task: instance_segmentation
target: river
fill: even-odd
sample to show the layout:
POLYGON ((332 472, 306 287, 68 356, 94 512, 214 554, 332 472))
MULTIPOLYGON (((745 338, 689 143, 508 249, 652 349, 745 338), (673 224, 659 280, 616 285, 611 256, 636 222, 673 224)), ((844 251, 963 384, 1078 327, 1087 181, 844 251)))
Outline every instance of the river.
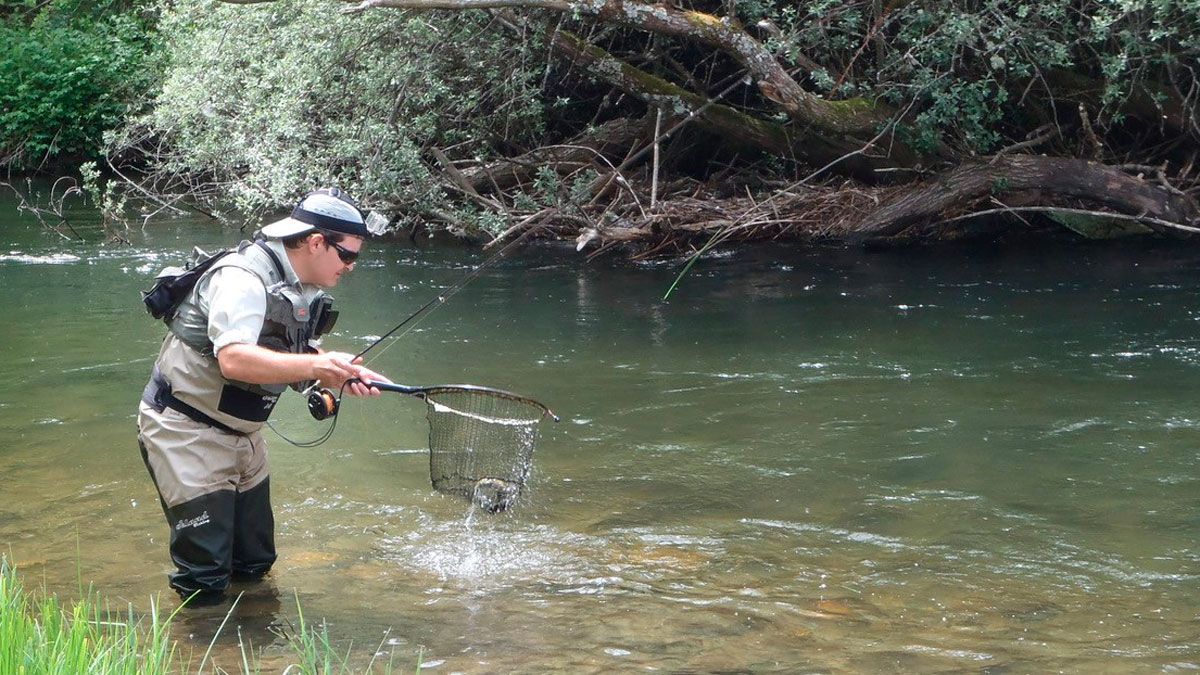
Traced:
MULTIPOLYGON (((294 448, 268 431, 280 559, 267 582, 249 586, 213 651, 222 668, 239 668, 238 639, 260 651, 268 673, 289 663, 279 632, 298 622, 298 605, 360 669, 371 659, 434 672, 782 671, 1155 672, 1200 669, 1200 387, 1200 250, 1180 245, 1132 248, 1109 245, 879 252, 833 249, 748 248, 705 257, 666 303, 661 299, 684 261, 631 262, 616 255, 590 262, 571 249, 536 244, 489 269, 407 335, 376 351, 371 367, 407 384, 466 382, 507 388, 541 399, 563 418, 543 423, 528 492, 516 509, 491 517, 430 489, 424 405, 409 396, 347 401, 332 439, 316 448, 294 448)), ((86 242, 64 241, 0 202, 0 373, 0 543, 28 582, 70 596, 89 583, 116 606, 148 611, 154 595, 168 610, 166 526, 134 441, 136 404, 164 329, 141 310, 137 293, 160 267, 180 261, 191 247, 232 245, 239 233, 195 220, 162 221, 130 232, 131 245, 103 244, 89 211, 73 217, 86 242)), ((486 256, 456 246, 376 242, 334 292, 342 316, 325 346, 355 351, 461 278, 486 256)), ((182 613, 173 629, 186 648, 205 652, 227 607, 182 613)), ((283 433, 307 440, 324 431, 292 393, 272 418, 283 433)))

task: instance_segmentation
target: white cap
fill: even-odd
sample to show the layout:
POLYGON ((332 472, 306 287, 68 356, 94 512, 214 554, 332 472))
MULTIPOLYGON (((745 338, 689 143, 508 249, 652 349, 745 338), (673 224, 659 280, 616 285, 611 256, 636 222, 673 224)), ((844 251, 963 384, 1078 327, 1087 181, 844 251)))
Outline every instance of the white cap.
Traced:
POLYGON ((370 234, 364 221, 363 215, 352 199, 338 188, 326 188, 309 193, 293 210, 291 216, 264 226, 261 230, 262 237, 276 239, 282 239, 320 229, 366 238, 370 234))

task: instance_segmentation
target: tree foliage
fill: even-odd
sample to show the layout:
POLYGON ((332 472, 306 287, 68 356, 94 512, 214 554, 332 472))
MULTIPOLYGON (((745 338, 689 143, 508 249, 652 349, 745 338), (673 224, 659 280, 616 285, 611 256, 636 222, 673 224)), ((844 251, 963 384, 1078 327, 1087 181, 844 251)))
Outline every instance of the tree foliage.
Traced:
POLYGON ((243 7, 212 2, 164 3, 160 28, 170 60, 164 82, 150 112, 135 119, 113 145, 140 148, 160 180, 175 180, 201 195, 231 200, 241 211, 252 212, 285 204, 317 185, 343 184, 372 204, 402 204, 409 213, 426 213, 447 207, 447 198, 437 181, 431 180, 423 154, 431 147, 453 148, 456 153, 488 158, 499 147, 525 143, 541 134, 543 110, 538 91, 545 61, 489 38, 488 18, 484 15, 404 16, 395 13, 345 18, 337 4, 322 0, 282 0, 276 3, 243 7))
POLYGON ((153 64, 153 34, 148 20, 138 6, 112 2, 85 3, 79 0, 52 0, 46 3, 6 2, 0 5, 0 102, 0 162, 20 170, 98 156, 102 148, 101 133, 124 122, 132 102, 137 101, 152 84, 158 70, 153 64))
MULTIPOLYGON (((733 3, 701 0, 687 5, 692 10, 726 16, 757 38, 808 89, 830 100, 864 99, 889 105, 893 110, 909 110, 905 132, 924 154, 942 147, 954 154, 984 153, 1024 139, 1038 126, 1052 122, 1078 128, 1078 105, 1083 104, 1096 131, 1143 132, 1123 125, 1131 116, 1144 125, 1187 134, 1191 144, 1200 140, 1196 111, 1200 98, 1200 5, 1197 0, 1048 0, 1037 2, 1018 0, 929 0, 917 3, 898 0, 816 0, 802 3, 762 0, 733 3)), ((695 41, 654 38, 647 44, 644 31, 625 29, 606 32, 600 42, 613 54, 681 84, 697 83, 711 94, 716 83, 738 71, 736 60, 711 50, 697 51, 695 41)), ((730 96, 738 103, 768 116, 779 111, 748 85, 730 96)))
MULTIPOLYGON (((181 186, 194 195, 233 198, 240 208, 254 210, 285 204, 314 185, 335 182, 411 217, 495 233, 513 224, 557 220, 563 231, 601 230, 617 221, 626 233, 679 226, 646 211, 647 189, 666 181, 668 194, 717 197, 840 173, 870 185, 893 184, 966 165, 979 155, 1036 152, 1149 172, 1171 198, 1158 206, 1183 219, 1200 191, 1200 116, 1200 0, 855 0, 847 1, 693 0, 676 3, 604 0, 364 0, 351 8, 331 0, 235 0, 175 5, 163 0, 161 29, 171 61, 151 112, 134 119, 112 146, 120 154, 135 150, 158 192, 181 186), (661 165, 648 166, 648 149, 665 145, 661 165), (628 134, 666 125, 660 136, 628 134)), ((1071 191, 1073 208, 1137 202, 1093 200, 1071 191)), ((1022 196, 992 190, 986 198, 1038 199, 1029 187, 1022 196)), ((998 174, 998 184, 1027 185, 998 174)), ((1022 171, 1025 162, 996 165, 1022 171)))
MULTIPOLYGON (((888 5, 844 24, 851 36, 844 48, 827 52, 823 58, 835 75, 816 78, 840 89, 832 95, 863 92, 894 102, 916 101, 915 132, 926 149, 945 141, 966 152, 986 152, 1019 140, 1040 123, 1074 121, 1074 107, 1083 103, 1097 128, 1110 129, 1133 112, 1152 124, 1170 102, 1185 103, 1193 120, 1198 80, 1194 68, 1200 55, 1200 4, 1194 0, 1179 2, 1150 2, 1125 0, 1020 2, 987 0, 980 2, 928 2, 888 5)), ((796 30, 813 50, 821 35, 819 20, 796 30)))

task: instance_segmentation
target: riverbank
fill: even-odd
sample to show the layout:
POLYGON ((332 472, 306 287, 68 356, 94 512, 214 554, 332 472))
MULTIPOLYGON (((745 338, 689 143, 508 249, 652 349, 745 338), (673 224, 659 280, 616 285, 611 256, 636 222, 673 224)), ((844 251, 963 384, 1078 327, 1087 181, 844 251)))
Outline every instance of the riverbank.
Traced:
MULTIPOLYGON (((243 641, 238 630, 239 662, 218 664, 212 650, 223 630, 218 630, 203 653, 181 644, 172 634, 172 627, 180 613, 195 611, 182 605, 173 609, 152 598, 149 613, 138 614, 131 605, 124 609, 116 608, 92 588, 80 588, 78 599, 66 600, 51 592, 27 589, 19 573, 6 559, 0 556, 0 673, 88 673, 92 675, 151 675, 176 672, 202 672, 206 666, 225 673, 262 673, 263 665, 253 646, 243 641)), ((381 663, 376 670, 374 657, 364 671, 350 670, 349 654, 338 652, 331 643, 326 629, 309 626, 298 606, 299 621, 292 631, 278 631, 293 651, 283 671, 307 673, 392 672, 392 663, 381 663)), ((220 626, 224 629, 238 602, 233 600, 220 626)))

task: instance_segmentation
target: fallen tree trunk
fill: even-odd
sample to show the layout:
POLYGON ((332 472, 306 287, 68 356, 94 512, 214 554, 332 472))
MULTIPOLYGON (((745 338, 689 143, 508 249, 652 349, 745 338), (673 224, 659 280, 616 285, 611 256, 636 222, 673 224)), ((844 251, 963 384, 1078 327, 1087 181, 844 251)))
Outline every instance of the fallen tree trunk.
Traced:
POLYGON ((1120 214, 1131 215, 1192 227, 1200 216, 1195 200, 1180 192, 1130 175, 1116 168, 1080 159, 1026 155, 1013 155, 973 161, 950 170, 925 183, 890 190, 877 208, 853 228, 861 237, 888 237, 897 235, 911 226, 931 223, 963 213, 983 200, 1011 198, 1020 200, 1021 207, 1033 204, 1061 205, 1071 199, 1106 208, 1120 214))

